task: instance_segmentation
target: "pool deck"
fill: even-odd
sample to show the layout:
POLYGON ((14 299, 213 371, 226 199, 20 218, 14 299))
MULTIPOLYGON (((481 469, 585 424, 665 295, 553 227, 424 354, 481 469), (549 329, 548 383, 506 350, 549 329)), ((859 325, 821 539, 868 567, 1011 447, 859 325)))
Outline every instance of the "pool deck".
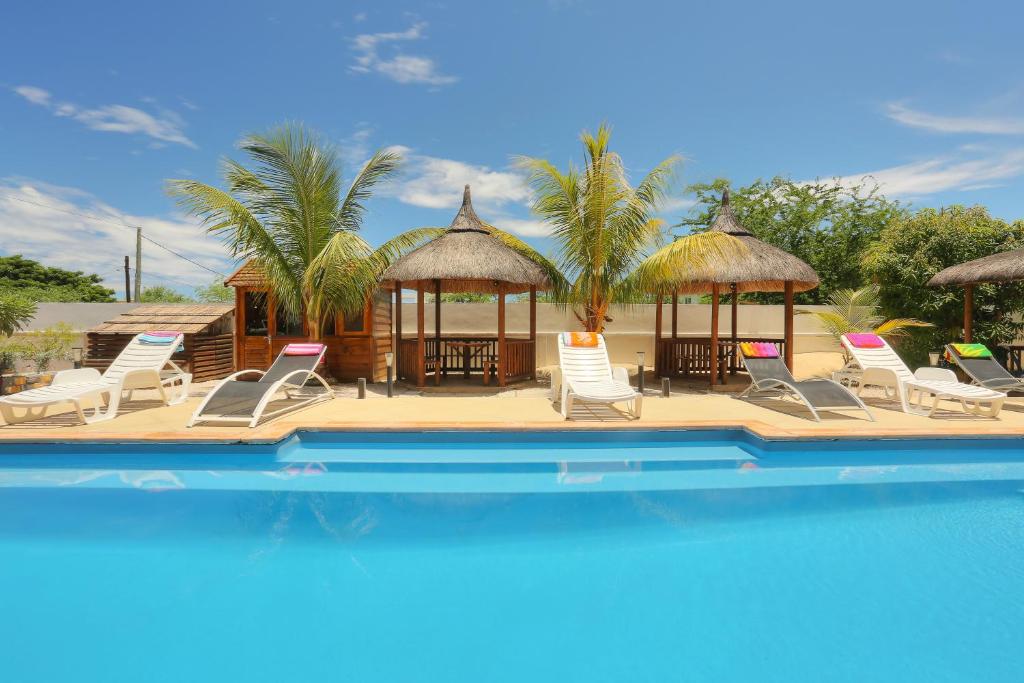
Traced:
POLYGON ((577 409, 572 421, 564 421, 544 391, 536 390, 500 394, 452 396, 408 393, 389 400, 375 392, 363 400, 343 395, 252 428, 228 425, 184 427, 200 399, 194 396, 181 405, 166 407, 149 398, 124 403, 117 419, 91 425, 74 425, 69 413, 54 414, 32 422, 0 427, 0 445, 5 441, 36 442, 111 441, 274 442, 302 429, 370 431, 410 430, 712 429, 743 428, 766 439, 905 437, 991 437, 1024 436, 1024 397, 1008 399, 998 420, 965 415, 956 404, 946 403, 938 418, 904 414, 879 397, 864 397, 877 421, 868 422, 861 413, 822 413, 822 422, 814 422, 803 407, 791 402, 761 401, 756 404, 718 393, 686 393, 664 398, 652 391, 645 395, 642 420, 630 420, 617 411, 602 407, 577 409))

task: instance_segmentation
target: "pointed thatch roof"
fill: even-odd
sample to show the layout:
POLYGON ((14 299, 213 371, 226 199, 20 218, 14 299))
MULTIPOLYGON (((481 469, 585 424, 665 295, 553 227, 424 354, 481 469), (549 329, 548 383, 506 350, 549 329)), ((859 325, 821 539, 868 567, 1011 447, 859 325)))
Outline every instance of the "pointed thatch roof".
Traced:
POLYGON ((928 281, 928 286, 959 285, 1019 281, 1024 280, 1024 248, 1011 251, 1002 252, 949 267, 939 272, 928 281))
POLYGON ((704 268, 685 268, 678 273, 679 293, 710 293, 713 282, 726 287, 735 283, 739 292, 782 292, 787 281, 793 282, 795 292, 804 291, 818 287, 819 279, 815 271, 801 259, 756 238, 742 226, 731 209, 728 188, 723 193, 721 205, 709 229, 731 235, 741 241, 746 248, 741 254, 713 260, 704 268))
POLYGON ((432 282, 440 279, 443 292, 473 292, 496 293, 500 289, 508 293, 524 292, 535 286, 540 290, 550 289, 551 284, 547 275, 542 267, 496 238, 475 212, 472 205, 469 185, 465 185, 462 205, 450 226, 443 234, 397 260, 385 271, 383 278, 386 283, 401 281, 404 287, 413 288, 421 281, 432 291, 432 282))

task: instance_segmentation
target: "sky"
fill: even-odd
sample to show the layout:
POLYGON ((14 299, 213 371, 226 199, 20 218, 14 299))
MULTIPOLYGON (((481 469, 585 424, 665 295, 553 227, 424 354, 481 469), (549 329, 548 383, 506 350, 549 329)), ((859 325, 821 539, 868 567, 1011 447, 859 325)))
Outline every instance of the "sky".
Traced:
POLYGON ((606 122, 613 127, 612 143, 635 180, 669 154, 683 155, 676 191, 663 207, 665 219, 677 223, 691 204, 684 185, 725 176, 738 185, 780 174, 798 181, 833 178, 878 184, 882 192, 916 207, 982 203, 1004 220, 1024 219, 1024 43, 1018 38, 1024 7, 1012 2, 667 2, 562 0, 502 2, 248 2, 62 2, 9 4, 0 23, 0 254, 18 253, 57 266, 97 273, 121 294, 123 255, 134 254, 134 226, 144 232, 143 282, 188 291, 231 272, 235 265, 222 244, 206 235, 196 219, 182 214, 164 191, 167 178, 190 178, 219 185, 222 158, 244 159, 235 146, 242 136, 288 121, 305 123, 338 148, 348 178, 376 148, 399 148, 405 158, 401 173, 371 200, 363 231, 371 245, 412 227, 447 225, 458 208, 464 183, 472 184, 475 206, 484 219, 552 253, 548 227, 529 212, 530 192, 514 159, 521 155, 547 158, 562 168, 581 159, 580 132, 606 122))

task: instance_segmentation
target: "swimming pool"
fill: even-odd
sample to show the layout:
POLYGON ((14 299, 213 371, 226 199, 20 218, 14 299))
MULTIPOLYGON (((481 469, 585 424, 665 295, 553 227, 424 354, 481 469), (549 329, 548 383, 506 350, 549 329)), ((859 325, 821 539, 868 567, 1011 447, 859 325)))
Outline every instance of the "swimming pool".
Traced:
POLYGON ((4 681, 308 681, 625 681, 1019 681, 1024 660, 1024 451, 1020 440, 764 442, 741 431, 625 432, 301 434, 278 445, 3 445, 0 451, 0 676, 4 681))

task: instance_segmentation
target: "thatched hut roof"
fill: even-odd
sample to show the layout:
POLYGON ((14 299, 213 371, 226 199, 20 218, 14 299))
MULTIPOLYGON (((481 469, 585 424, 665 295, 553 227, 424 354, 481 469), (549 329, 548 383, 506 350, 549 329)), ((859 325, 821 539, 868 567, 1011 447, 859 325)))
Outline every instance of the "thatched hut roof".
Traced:
POLYGON ((1024 248, 1011 251, 1002 252, 949 267, 939 272, 928 281, 928 286, 960 285, 1001 282, 1011 282, 1024 280, 1024 248))
POLYGON ((401 281, 404 287, 414 288, 421 281, 432 291, 432 282, 440 279, 443 292, 472 292, 495 293, 502 290, 509 294, 527 291, 533 286, 540 290, 550 289, 551 282, 541 266, 513 249, 494 236, 491 230, 476 214, 471 203, 470 187, 466 184, 462 205, 450 226, 443 234, 400 258, 385 271, 382 279, 388 284, 401 281))
POLYGON ((708 293, 714 283, 727 287, 735 282, 738 292, 782 292, 787 281, 793 282, 795 291, 799 292, 815 288, 819 283, 818 275, 808 264, 796 257, 755 237, 741 225, 731 209, 728 188, 723 193, 721 206, 709 229, 731 235, 741 241, 746 248, 740 254, 712 260, 705 268, 686 268, 678 272, 677 279, 679 293, 708 293))

